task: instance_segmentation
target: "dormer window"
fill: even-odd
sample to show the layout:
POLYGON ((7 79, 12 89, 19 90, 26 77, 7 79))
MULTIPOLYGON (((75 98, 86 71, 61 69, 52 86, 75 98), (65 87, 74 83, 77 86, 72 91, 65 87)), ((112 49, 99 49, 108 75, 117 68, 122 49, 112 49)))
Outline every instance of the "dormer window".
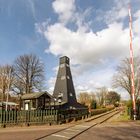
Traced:
POLYGON ((64 68, 65 66, 64 62, 63 64, 60 64, 60 68, 64 68))
POLYGON ((61 76, 61 80, 63 80, 67 78, 65 76, 61 76))

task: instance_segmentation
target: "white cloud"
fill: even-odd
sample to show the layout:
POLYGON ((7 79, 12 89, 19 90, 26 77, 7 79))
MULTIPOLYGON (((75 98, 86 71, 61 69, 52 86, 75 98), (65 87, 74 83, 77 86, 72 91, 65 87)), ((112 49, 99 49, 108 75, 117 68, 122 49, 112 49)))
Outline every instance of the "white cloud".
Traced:
POLYGON ((140 16, 140 10, 138 11, 134 14, 135 19, 136 18, 139 18, 140 16))
POLYGON ((49 52, 57 56, 62 55, 66 55, 72 58, 72 63, 75 64, 98 64, 104 61, 100 61, 103 60, 108 56, 114 59, 120 58, 123 54, 123 56, 128 54, 127 50, 129 45, 129 33, 128 29, 123 30, 122 28, 122 24, 116 23, 110 24, 108 28, 104 29, 103 30, 96 33, 92 31, 88 32, 83 32, 83 33, 76 31, 77 32, 72 31, 61 24, 60 23, 55 24, 47 27, 49 28, 43 33, 46 38, 50 43, 49 51, 48 49, 47 52, 49 52), (80 49, 80 54, 79 52, 80 49))
POLYGON ((115 0, 114 2, 114 6, 109 10, 105 12, 102 11, 102 15, 104 12, 104 21, 108 24, 109 24, 115 21, 120 20, 122 21, 120 22, 124 21, 124 18, 127 17, 128 13, 128 6, 129 0, 115 0))
POLYGON ((81 77, 76 79, 78 80, 74 80, 77 82, 75 84, 77 92, 78 93, 82 91, 94 91, 98 88, 105 86, 108 88, 111 88, 112 84, 111 86, 110 79, 111 79, 113 75, 115 70, 109 66, 107 66, 103 69, 101 69, 94 71, 94 70, 87 73, 78 77, 81 77))
POLYGON ((28 5, 30 9, 34 18, 36 19, 36 14, 35 5, 33 0, 27 0, 27 7, 28 5))
POLYGON ((133 23, 133 30, 135 34, 139 36, 140 34, 140 10, 138 11, 134 14, 134 16, 136 19, 133 23))
MULTIPOLYGON (((129 29, 126 25, 124 29, 124 19, 128 14, 127 3, 128 5, 128 0, 126 1, 118 0, 120 1, 115 1, 116 5, 111 10, 104 12, 104 19, 106 20, 107 26, 101 30, 95 33, 90 26, 90 21, 86 24, 85 17, 90 15, 90 7, 82 13, 76 11, 75 0, 70 0, 66 2, 66 0, 54 0, 53 5, 54 10, 58 15, 59 21, 51 25, 45 24, 45 26, 37 23, 37 28, 40 33, 44 35, 44 36, 48 41, 50 45, 46 50, 47 53, 51 53, 56 56, 61 56, 66 55, 71 58, 72 70, 72 75, 74 76, 75 86, 77 92, 84 91, 91 91, 99 87, 103 86, 107 86, 111 89, 111 79, 115 70, 108 65, 115 63, 121 59, 129 55, 129 29), (66 26, 70 20, 75 21, 75 25, 77 26, 77 30, 72 30, 66 26), (102 69, 98 69, 103 65, 102 69), (41 29, 43 26, 43 30, 41 29)), ((139 23, 139 11, 135 15, 134 27, 134 31, 136 35, 133 41, 134 46, 136 46, 134 49, 135 52, 138 52, 138 45, 140 41, 137 35, 139 23)), ((54 84, 54 79, 51 84, 52 78, 50 80, 51 85, 54 84)))
POLYGON ((75 10, 75 3, 74 5, 75 1, 76 0, 55 0, 52 4, 54 11, 59 15, 59 19, 61 23, 67 23, 72 17, 73 13, 75 10))
POLYGON ((47 82, 47 83, 49 87, 48 92, 52 94, 54 89, 55 81, 56 83, 56 77, 50 77, 50 78, 47 82))
POLYGON ((82 33, 83 32, 91 31, 90 30, 90 24, 92 24, 92 20, 88 20, 87 22, 86 18, 88 18, 92 13, 92 8, 90 7, 91 8, 87 8, 85 11, 81 12, 75 12, 75 14, 73 16, 73 20, 77 26, 77 31, 82 33))
POLYGON ((140 50, 139 44, 140 40, 140 10, 135 13, 134 14, 135 21, 133 18, 133 44, 134 54, 137 55, 139 54, 140 50))

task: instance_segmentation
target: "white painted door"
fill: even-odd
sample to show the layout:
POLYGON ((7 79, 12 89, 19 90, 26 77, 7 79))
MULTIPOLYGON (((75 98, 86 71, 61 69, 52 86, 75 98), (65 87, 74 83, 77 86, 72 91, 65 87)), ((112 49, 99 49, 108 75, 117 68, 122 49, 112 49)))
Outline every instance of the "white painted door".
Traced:
POLYGON ((29 103, 25 103, 25 110, 29 110, 29 103))

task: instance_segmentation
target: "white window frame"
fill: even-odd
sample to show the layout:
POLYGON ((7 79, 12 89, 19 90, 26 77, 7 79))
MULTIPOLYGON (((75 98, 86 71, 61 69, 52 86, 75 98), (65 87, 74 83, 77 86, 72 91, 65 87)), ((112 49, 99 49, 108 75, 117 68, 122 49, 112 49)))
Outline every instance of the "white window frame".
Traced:
POLYGON ((61 76, 61 80, 65 80, 66 78, 66 76, 61 76))

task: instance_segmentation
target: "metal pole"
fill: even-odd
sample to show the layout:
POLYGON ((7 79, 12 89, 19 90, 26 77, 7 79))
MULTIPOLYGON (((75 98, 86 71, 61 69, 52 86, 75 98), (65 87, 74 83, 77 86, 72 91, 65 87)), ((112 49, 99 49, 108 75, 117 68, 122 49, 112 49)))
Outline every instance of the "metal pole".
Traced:
POLYGON ((137 71, 138 75, 137 74, 138 80, 138 96, 140 96, 140 76, 139 78, 140 70, 140 66, 139 66, 137 71))
POLYGON ((8 104, 9 96, 10 86, 10 82, 11 78, 10 80, 11 72, 11 67, 9 70, 9 73, 7 77, 7 81, 8 87, 7 88, 7 92, 6 105, 6 110, 7 112, 8 104))
POLYGON ((3 102, 4 97, 3 88, 3 81, 4 77, 3 74, 3 70, 2 72, 2 76, 1 74, 2 78, 1 76, 2 86, 2 104, 3 102))
POLYGON ((133 113, 134 120, 136 120, 136 107, 135 94, 135 90, 134 75, 134 66, 133 53, 132 38, 132 19, 130 5, 129 7, 129 21, 130 35, 130 60, 131 74, 131 91, 132 97, 133 107, 133 111, 134 115, 133 113))

